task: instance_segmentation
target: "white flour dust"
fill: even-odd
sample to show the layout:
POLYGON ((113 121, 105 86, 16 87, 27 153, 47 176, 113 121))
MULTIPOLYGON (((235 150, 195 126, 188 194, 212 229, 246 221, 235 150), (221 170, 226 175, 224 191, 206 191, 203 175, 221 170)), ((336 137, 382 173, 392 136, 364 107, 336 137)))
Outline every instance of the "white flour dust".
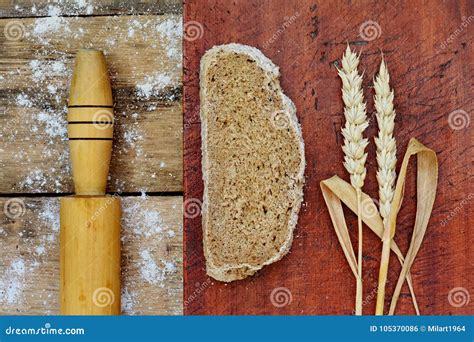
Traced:
POLYGON ((128 198, 123 200, 122 234, 122 242, 124 249, 128 250, 137 249, 136 254, 127 256, 128 264, 122 271, 124 276, 124 289, 122 293, 126 296, 122 305, 122 309, 129 314, 140 314, 135 309, 140 300, 146 293, 144 290, 147 284, 153 286, 166 290, 165 287, 169 280, 177 277, 178 273, 178 267, 176 257, 171 257, 167 258, 163 257, 164 253, 159 249, 174 238, 178 232, 164 221, 161 212, 153 207, 153 202, 150 203, 150 197, 143 195, 138 198, 128 198))
POLYGON ((45 198, 39 201, 36 200, 26 201, 26 207, 28 211, 35 212, 38 214, 24 214, 25 220, 23 224, 24 229, 18 232, 19 249, 23 252, 19 254, 8 254, 9 258, 4 260, 5 267, 5 271, 0 273, 0 306, 4 308, 17 308, 28 301, 27 293, 31 293, 30 297, 34 297, 41 298, 44 302, 47 313, 52 313, 52 309, 56 303, 56 294, 55 289, 36 288, 38 280, 43 272, 51 272, 52 270, 47 268, 52 264, 43 262, 43 261, 53 257, 59 252, 58 244, 59 230, 59 200, 54 198, 50 199, 45 198), (31 237, 28 229, 34 229, 35 233, 31 237), (27 219, 35 217, 39 219, 34 221, 27 219))
MULTIPOLYGON (((15 11, 39 17, 24 21, 23 44, 34 46, 27 61, 7 61, 12 64, 0 77, 6 96, 0 109, 0 153, 5 153, 0 163, 0 167, 12 170, 12 165, 25 165, 18 174, 9 173, 9 177, 16 177, 12 191, 30 193, 73 192, 67 135, 67 109, 69 85, 71 79, 75 52, 82 47, 103 49, 106 56, 115 98, 115 122, 114 153, 122 163, 116 169, 127 169, 144 174, 136 178, 157 179, 161 172, 177 177, 170 170, 171 163, 166 159, 158 161, 154 170, 144 170, 141 162, 147 158, 145 141, 154 138, 146 135, 146 128, 150 121, 162 108, 180 100, 182 61, 182 16, 178 14, 153 16, 142 16, 128 15, 87 17, 83 15, 103 14, 102 8, 92 0, 75 0, 43 5, 22 3, 15 6, 15 11), (121 58, 123 51, 132 51, 129 46, 140 46, 129 59, 121 58), (142 54, 151 59, 149 63, 137 64, 137 58, 142 54), (125 87, 125 96, 118 92, 125 87)), ((57 313, 58 298, 57 287, 38 289, 38 280, 44 272, 49 274, 57 269, 50 266, 59 259, 59 201, 56 197, 27 201, 28 210, 34 211, 30 221, 25 217, 20 230, 12 237, 18 240, 19 249, 9 253, 0 268, 0 308, 18 308, 32 297, 44 304, 44 313, 57 313)), ((144 284, 162 289, 174 277, 178 277, 179 257, 156 250, 155 246, 164 246, 181 232, 166 224, 160 212, 148 203, 149 199, 144 193, 150 190, 144 187, 142 198, 131 198, 123 200, 123 253, 133 249, 141 251, 130 256, 135 272, 135 278, 125 276, 122 293, 122 310, 129 314, 139 313, 137 307, 147 299, 144 284)), ((129 179, 119 174, 110 182, 113 190, 120 192, 130 188, 129 179)), ((0 249, 4 238, 11 238, 11 229, 0 226, 0 249)), ((171 295, 175 289, 164 289, 171 295)))

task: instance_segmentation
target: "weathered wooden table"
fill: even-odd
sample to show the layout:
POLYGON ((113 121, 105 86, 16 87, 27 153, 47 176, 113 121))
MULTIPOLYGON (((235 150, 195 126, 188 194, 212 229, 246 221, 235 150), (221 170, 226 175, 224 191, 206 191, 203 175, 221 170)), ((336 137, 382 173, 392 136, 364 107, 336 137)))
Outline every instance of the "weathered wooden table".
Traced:
MULTIPOLYGON (((331 224, 318 183, 335 174, 347 179, 342 160, 340 127, 343 123, 340 83, 336 70, 347 43, 361 54, 361 69, 365 71, 364 94, 368 102, 369 116, 374 123, 372 79, 377 71, 382 51, 391 73, 397 113, 395 132, 400 160, 411 137, 415 137, 437 152, 440 164, 438 194, 425 239, 412 270, 414 286, 421 312, 425 314, 474 314, 474 302, 449 301, 450 292, 461 291, 458 295, 474 295, 474 269, 474 233, 471 213, 473 201, 473 130, 472 126, 474 66, 473 62, 474 24, 474 2, 466 0, 454 1, 365 1, 266 0, 232 1, 199 0, 185 1, 184 10, 185 27, 193 30, 184 35, 184 166, 185 212, 187 203, 198 203, 202 198, 199 104, 199 61, 205 51, 214 45, 235 42, 251 45, 259 48, 280 67, 282 88, 295 103, 304 136, 307 162, 304 201, 290 254, 280 261, 266 268, 253 277, 225 285, 205 276, 200 216, 191 214, 185 217, 184 308, 185 314, 351 314, 354 306, 355 283, 331 224), (290 292, 291 301, 282 307, 272 305, 270 297, 273 290, 282 286, 290 292)), ((381 245, 380 241, 366 229, 364 244, 364 313, 373 314, 381 245)), ((404 203, 399 218, 396 239, 403 252, 407 249, 414 221, 415 195, 415 169, 410 167, 404 203)), ((375 151, 371 142, 365 191, 377 199, 375 151)), ((408 289, 404 286, 397 310, 398 314, 414 314, 408 289)), ((392 257, 387 294, 392 293, 400 268, 392 257)), ((347 212, 352 240, 356 241, 355 217, 347 212)), ((376 134, 376 125, 372 124, 367 131, 371 141, 376 134)))
POLYGON ((0 288, 0 314, 59 314, 59 198, 73 192, 69 163, 66 124, 68 90, 75 51, 84 47, 104 50, 109 68, 115 100, 116 131, 108 192, 123 195, 123 221, 122 308, 124 314, 182 314, 182 108, 181 104, 182 82, 182 15, 181 2, 176 0, 144 1, 68 1, 53 5, 48 1, 3 1, 0 5, 0 288))

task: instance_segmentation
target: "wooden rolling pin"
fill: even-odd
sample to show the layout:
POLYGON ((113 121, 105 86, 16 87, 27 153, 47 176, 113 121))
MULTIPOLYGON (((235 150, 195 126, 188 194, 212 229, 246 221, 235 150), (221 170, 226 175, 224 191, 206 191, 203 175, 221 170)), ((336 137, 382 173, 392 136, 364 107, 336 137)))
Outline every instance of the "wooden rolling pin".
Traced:
POLYGON ((60 279, 61 314, 70 315, 120 315, 120 236, 121 206, 119 197, 105 195, 108 174, 111 155, 113 134, 113 105, 111 88, 104 56, 100 50, 80 50, 77 55, 71 84, 68 117, 68 135, 75 191, 76 195, 62 198, 60 202, 60 279))

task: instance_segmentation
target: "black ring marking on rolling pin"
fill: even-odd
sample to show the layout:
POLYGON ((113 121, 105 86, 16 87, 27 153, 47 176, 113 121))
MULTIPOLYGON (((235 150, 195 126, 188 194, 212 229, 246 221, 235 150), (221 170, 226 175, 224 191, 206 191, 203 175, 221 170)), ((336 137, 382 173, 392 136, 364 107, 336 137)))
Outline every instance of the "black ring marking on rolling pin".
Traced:
POLYGON ((113 140, 113 138, 67 138, 70 140, 113 140))
POLYGON ((114 108, 114 106, 104 105, 68 105, 68 108, 114 108))
POLYGON ((114 122, 104 121, 68 121, 68 124, 114 124, 114 122))

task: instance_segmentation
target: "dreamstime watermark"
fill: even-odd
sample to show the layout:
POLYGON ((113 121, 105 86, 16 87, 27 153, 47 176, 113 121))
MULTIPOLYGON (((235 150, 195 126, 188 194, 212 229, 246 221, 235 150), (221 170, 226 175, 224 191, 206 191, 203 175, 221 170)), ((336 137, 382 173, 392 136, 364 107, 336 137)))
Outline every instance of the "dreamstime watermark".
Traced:
POLYGON ((195 283, 195 286, 196 288, 190 296, 185 300, 183 304, 185 308, 195 300, 201 293, 212 285, 212 283, 210 279, 206 279, 203 283, 198 283, 200 282, 195 283))
POLYGON ((291 304, 293 299, 291 291, 288 288, 284 287, 278 287, 273 289, 270 295, 270 300, 273 306, 280 308, 284 307, 291 304))
POLYGON ((380 25, 375 21, 371 20, 368 20, 364 22, 359 26, 359 35, 363 40, 368 41, 372 41, 380 37, 382 32, 380 25))
POLYGON ((450 290, 448 294, 448 301, 451 306, 457 308, 463 307, 469 304, 470 300, 470 295, 467 289, 463 287, 455 287, 450 290))
POLYGON ((446 226, 455 216, 459 214, 466 205, 467 204, 474 198, 474 193, 470 192, 466 197, 462 199, 456 207, 452 210, 450 210, 449 214, 442 220, 441 221, 441 226, 446 226))
POLYGON ((451 112, 448 116, 448 123, 450 127, 454 130, 461 130, 468 127, 470 124, 470 114, 465 111, 461 109, 459 109, 451 112))
POLYGON ((283 23, 269 39, 263 44, 263 48, 266 49, 277 40, 279 36, 285 32, 290 25, 292 25, 301 14, 299 12, 295 12, 291 17, 284 17, 284 21, 283 23))
MULTIPOLYGON (((362 307, 364 307, 372 302, 376 296, 378 291, 377 287, 374 287, 371 292, 363 299, 362 303, 362 307)), ((352 311, 352 315, 354 315, 356 314, 355 309, 352 311)))
POLYGON ((113 113, 112 113, 110 109, 109 110, 105 109, 100 109, 94 113, 92 121, 95 128, 99 130, 105 130, 111 127, 114 123, 113 113))
POLYGON ((115 296, 113 292, 110 288, 106 287, 98 287, 93 293, 92 300, 94 304, 95 305, 100 308, 106 307, 112 305, 115 301, 115 296))
POLYGON ((105 201, 104 205, 100 206, 93 214, 90 218, 88 222, 88 224, 92 224, 96 219, 100 217, 100 216, 111 204, 115 199, 119 197, 119 193, 115 193, 111 196, 107 197, 106 201, 105 201))
POLYGON ((5 329, 5 334, 8 335, 85 335, 85 328, 53 328, 50 323, 45 323, 43 327, 35 328, 18 328, 10 326, 5 329))
POLYGON ((282 110, 280 110, 273 113, 272 112, 271 118, 271 122, 273 126, 277 129, 281 130, 285 129, 289 127, 290 120, 287 113, 282 110))
POLYGON ((4 27, 4 34, 5 38, 9 41, 18 41, 22 39, 25 35, 25 28, 22 22, 18 20, 10 20, 4 27))
POLYGON ((24 215, 26 210, 25 204, 23 200, 18 198, 14 198, 7 200, 4 204, 4 214, 9 218, 13 220, 18 218, 24 215))
POLYGON ((184 217, 187 218, 194 218, 198 217, 201 213, 203 204, 201 200, 194 198, 190 198, 185 200, 183 204, 184 210, 184 217))
POLYGON ((202 38, 204 34, 204 28, 202 24, 196 21, 189 21, 184 24, 183 34, 184 32, 184 39, 191 42, 202 38))
POLYGON ((454 32, 450 34, 448 38, 440 44, 440 49, 444 49, 456 39, 468 26, 473 20, 474 22, 474 15, 470 15, 469 17, 463 17, 460 25, 454 32))
POLYGON ((120 25, 120 20, 124 17, 118 16, 110 16, 112 17, 108 17, 106 22, 102 25, 100 27, 94 34, 94 35, 87 40, 93 45, 102 39, 104 35, 108 35, 110 31, 112 31, 116 25, 120 25))
POLYGON ((361 203, 361 211, 363 216, 369 218, 371 218, 377 215, 378 215, 379 211, 377 205, 379 205, 379 203, 377 199, 365 198, 361 203))

